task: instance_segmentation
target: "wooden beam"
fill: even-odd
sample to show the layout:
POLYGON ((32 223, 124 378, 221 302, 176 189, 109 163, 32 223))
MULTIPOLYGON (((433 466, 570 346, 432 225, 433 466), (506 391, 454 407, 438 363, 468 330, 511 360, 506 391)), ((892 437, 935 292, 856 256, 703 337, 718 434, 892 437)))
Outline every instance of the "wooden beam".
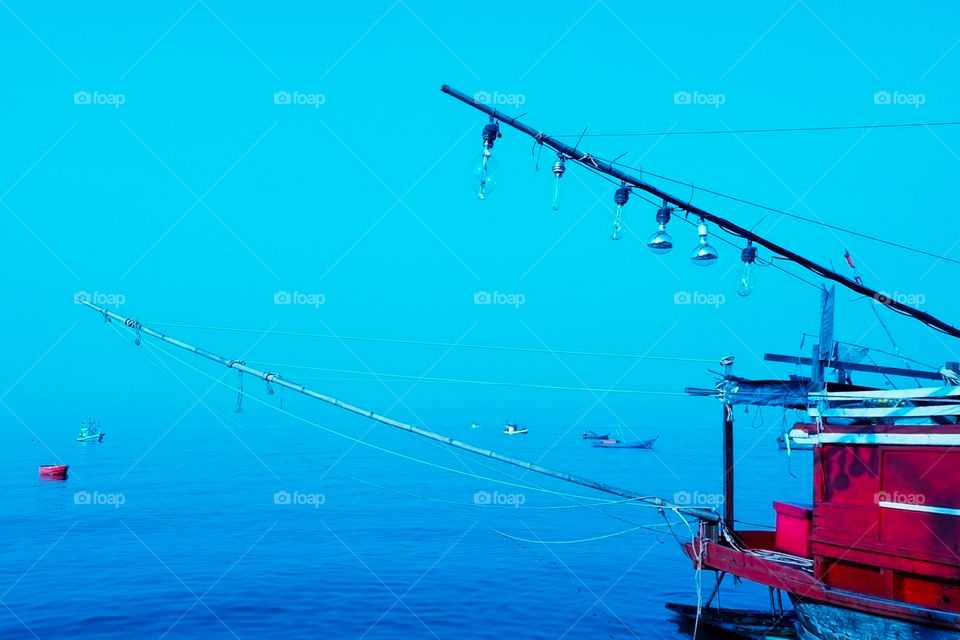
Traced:
MULTIPOLYGON (((939 373, 902 368, 873 365, 849 362, 835 362, 831 366, 849 371, 858 371, 880 373, 905 377, 911 377, 932 380, 942 380, 942 375, 939 373)), ((812 365, 812 358, 766 353, 763 358, 768 361, 808 366, 812 365)))

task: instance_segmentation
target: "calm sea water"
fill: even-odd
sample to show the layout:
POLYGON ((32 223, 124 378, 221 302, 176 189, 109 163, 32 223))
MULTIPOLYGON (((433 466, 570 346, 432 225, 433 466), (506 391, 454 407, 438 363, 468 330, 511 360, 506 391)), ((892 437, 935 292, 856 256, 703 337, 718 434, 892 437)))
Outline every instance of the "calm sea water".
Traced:
MULTIPOLYGON (((236 416, 228 411, 201 421, 199 413, 175 425, 105 425, 106 439, 99 445, 73 443, 73 427, 43 431, 42 441, 15 433, 0 472, 4 516, 0 552, 0 638, 260 638, 269 635, 280 638, 687 638, 663 606, 666 601, 696 603, 694 571, 656 511, 628 504, 605 504, 548 493, 563 492, 607 500, 607 496, 439 446, 383 426, 332 418, 324 423, 408 456, 490 480, 461 475, 359 446, 295 422, 250 412, 236 416), (65 482, 39 482, 36 465, 52 460, 47 445, 72 466, 65 482), (643 523, 656 528, 586 542, 544 545, 507 538, 564 542, 616 534, 643 523), (492 478, 525 486, 495 484, 492 478)), ((533 425, 529 436, 503 436, 495 424, 474 430, 462 424, 442 429, 450 435, 514 456, 623 486, 670 497, 681 490, 706 503, 719 488, 718 426, 677 424, 636 430, 639 437, 661 434, 656 451, 596 451, 563 426, 533 425)), ((776 430, 752 429, 746 420, 738 428, 738 518, 771 525, 773 498, 810 502, 810 453, 794 452, 791 473, 775 442, 776 430)), ((723 604, 765 607, 765 591, 740 586, 723 590, 723 604)), ((672 516, 676 538, 689 539, 687 528, 672 516)))

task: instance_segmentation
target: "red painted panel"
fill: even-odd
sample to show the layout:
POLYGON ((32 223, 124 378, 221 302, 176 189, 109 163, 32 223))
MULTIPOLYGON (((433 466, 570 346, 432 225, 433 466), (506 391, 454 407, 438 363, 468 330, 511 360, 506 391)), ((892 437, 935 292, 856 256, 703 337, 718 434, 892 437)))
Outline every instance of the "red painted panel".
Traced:
POLYGON ((774 502, 773 505, 776 512, 776 549, 783 552, 807 558, 811 557, 810 537, 812 524, 812 508, 780 502, 774 502))

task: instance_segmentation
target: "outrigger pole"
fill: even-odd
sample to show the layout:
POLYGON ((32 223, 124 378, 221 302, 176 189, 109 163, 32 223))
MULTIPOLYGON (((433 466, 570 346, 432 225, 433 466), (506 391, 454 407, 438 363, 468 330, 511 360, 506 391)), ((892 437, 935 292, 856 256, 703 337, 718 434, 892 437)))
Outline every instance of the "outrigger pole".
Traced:
POLYGON ((651 194, 685 211, 711 222, 729 233, 754 242, 824 278, 834 281, 851 290, 869 297, 894 310, 923 322, 929 326, 956 338, 960 338, 960 330, 928 313, 899 302, 880 292, 863 285, 771 241, 730 221, 682 200, 618 168, 611 163, 557 140, 522 122, 518 118, 509 116, 447 85, 442 85, 441 91, 490 116, 493 120, 501 122, 530 136, 538 142, 555 150, 566 158, 599 172, 618 179, 627 184, 651 194))
POLYGON ((287 380, 276 374, 262 371, 248 366, 242 361, 232 360, 194 346, 146 327, 134 318, 127 318, 84 300, 77 301, 101 314, 105 321, 117 320, 138 333, 147 335, 233 369, 258 377, 271 384, 275 384, 383 424, 486 457, 547 476, 626 498, 642 503, 667 509, 715 524, 720 521, 720 516, 713 511, 675 505, 661 498, 644 495, 639 493, 512 458, 410 425, 349 404, 306 388, 302 385, 287 380))

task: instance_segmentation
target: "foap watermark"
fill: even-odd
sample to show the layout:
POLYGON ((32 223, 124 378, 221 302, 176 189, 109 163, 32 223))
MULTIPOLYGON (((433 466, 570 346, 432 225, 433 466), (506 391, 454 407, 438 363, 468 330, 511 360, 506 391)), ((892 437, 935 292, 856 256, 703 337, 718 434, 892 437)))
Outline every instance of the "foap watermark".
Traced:
POLYGON ((726 99, 724 94, 718 93, 702 93, 698 91, 691 92, 685 91, 679 91, 673 95, 674 103, 680 105, 708 105, 717 108, 725 103, 726 99))
POLYGON ((724 497, 722 493, 702 493, 696 490, 692 493, 684 491, 675 492, 673 502, 677 505, 682 506, 715 507, 724 504, 724 497))
POLYGON ((704 293, 696 291, 692 292, 683 291, 679 291, 674 294, 674 304, 681 305, 704 305, 718 307, 725 303, 726 299, 725 295, 721 293, 704 293))
POLYGON ((918 293, 907 293, 896 291, 891 293, 882 291, 874 294, 874 299, 881 304, 887 304, 893 302, 917 308, 921 307, 925 302, 925 295, 918 293))
POLYGON ((316 308, 325 303, 325 298, 324 294, 318 293, 308 293, 296 291, 291 293, 286 291, 279 291, 274 294, 273 298, 274 304, 281 305, 298 305, 313 306, 316 308))
POLYGON ((926 99, 924 94, 916 93, 903 93, 896 91, 891 92, 882 90, 875 93, 873 97, 874 104, 881 105, 908 105, 917 108, 925 103, 926 99))
POLYGON ((924 505, 926 501, 925 495, 918 493, 908 493, 896 491, 891 492, 881 491, 875 494, 874 499, 875 504, 882 505, 883 503, 892 504, 915 505, 924 505))
POLYGON ((73 98, 74 104, 81 105, 107 105, 117 108, 126 102, 125 94, 115 93, 102 93, 98 91, 89 92, 87 91, 79 91, 74 94, 73 98))
POLYGON ((311 506, 318 509, 321 505, 325 504, 326 499, 324 494, 316 493, 304 493, 297 491, 290 492, 286 491, 279 491, 274 494, 273 499, 274 504, 279 505, 311 506))
POLYGON ((519 106, 525 103, 526 99, 524 94, 509 94, 496 91, 492 93, 485 91, 479 91, 473 95, 474 103, 489 105, 502 105, 519 106))
POLYGON ((479 305, 500 305, 513 306, 516 308, 526 303, 525 295, 521 293, 506 293, 495 291, 491 293, 486 291, 478 291, 473 295, 474 304, 479 305))
POLYGON ((475 505, 511 506, 518 508, 524 504, 526 499, 524 494, 514 493, 502 493, 498 491, 491 492, 483 491, 478 491, 473 496, 473 501, 475 505))
POLYGON ((117 509, 126 502, 125 494, 120 493, 102 493, 96 490, 92 493, 80 490, 74 494, 74 504, 81 505, 100 505, 111 506, 117 509))
POLYGON ((325 103, 325 95, 317 93, 303 93, 299 91, 287 92, 289 91, 280 91, 275 93, 273 98, 274 104, 281 105, 303 105, 312 106, 316 108, 325 103))
POLYGON ((74 304, 81 304, 85 302, 95 304, 99 306, 112 306, 116 308, 125 303, 125 296, 121 293, 108 293, 96 291, 91 293, 86 291, 79 291, 74 294, 74 304))

